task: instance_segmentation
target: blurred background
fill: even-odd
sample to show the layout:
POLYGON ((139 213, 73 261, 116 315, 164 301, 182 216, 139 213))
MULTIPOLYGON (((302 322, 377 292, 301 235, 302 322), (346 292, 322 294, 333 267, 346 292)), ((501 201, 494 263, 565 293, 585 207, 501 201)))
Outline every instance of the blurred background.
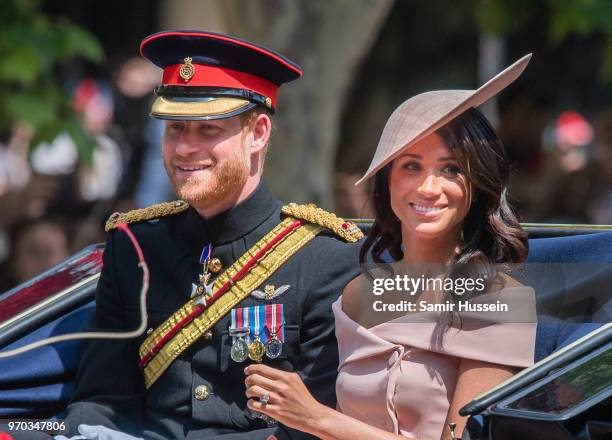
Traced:
POLYGON ((368 189, 352 186, 368 165, 385 122, 394 108, 407 98, 430 89, 475 88, 527 52, 535 54, 523 77, 482 109, 498 129, 513 165, 511 194, 524 222, 612 224, 612 0, 106 0, 102 2, 17 0, 0 0, 0 265, 0 291, 32 277, 90 243, 104 241, 103 224, 109 214, 174 199, 160 159, 161 122, 149 118, 147 113, 162 72, 138 57, 139 42, 147 35, 168 28, 191 28, 227 33, 262 43, 301 63, 305 77, 281 88, 271 150, 266 163, 266 178, 275 196, 285 201, 314 202, 345 217, 371 217, 368 189))

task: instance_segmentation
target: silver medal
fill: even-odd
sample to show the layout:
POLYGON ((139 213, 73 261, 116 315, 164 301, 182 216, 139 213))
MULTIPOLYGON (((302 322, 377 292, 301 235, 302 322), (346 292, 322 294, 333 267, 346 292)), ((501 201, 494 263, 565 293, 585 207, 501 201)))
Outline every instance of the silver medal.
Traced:
POLYGON ((271 337, 266 343, 265 348, 265 352, 268 358, 272 359, 276 359, 281 355, 282 351, 282 343, 277 337, 274 332, 271 337))
POLYGON ((248 357, 249 352, 249 348, 247 344, 242 337, 237 337, 234 341, 231 348, 230 352, 230 356, 232 360, 238 363, 244 362, 248 357))
POLYGON ((240 328, 230 328, 229 333, 234 338, 232 346, 230 352, 230 356, 232 360, 238 363, 244 362, 248 357, 249 351, 249 347, 247 343, 243 338, 249 334, 249 327, 242 327, 240 328))

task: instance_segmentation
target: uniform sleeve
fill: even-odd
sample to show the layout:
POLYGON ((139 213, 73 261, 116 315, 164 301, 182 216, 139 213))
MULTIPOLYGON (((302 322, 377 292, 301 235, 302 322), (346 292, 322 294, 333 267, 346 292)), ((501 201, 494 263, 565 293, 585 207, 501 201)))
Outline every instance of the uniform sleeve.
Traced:
MULTIPOLYGON (((136 432, 143 419, 144 409, 144 385, 143 378, 138 366, 138 339, 118 340, 97 339, 89 341, 85 346, 75 381, 75 391, 67 410, 66 420, 71 434, 76 434, 78 424, 101 425, 124 432, 136 432)), ((134 323, 129 321, 120 288, 117 282, 119 276, 134 278, 135 294, 139 295, 142 276, 137 264, 136 254, 126 240, 118 244, 118 233, 112 233, 107 240, 103 258, 103 267, 96 291, 96 308, 87 329, 89 331, 119 332, 132 330, 138 326, 138 322, 134 323), (118 267, 124 271, 119 275, 118 267)))
POLYGON ((330 240, 335 240, 335 246, 324 246, 319 253, 319 261, 312 263, 312 287, 306 299, 300 333, 300 354, 296 365, 296 369, 315 398, 334 409, 336 405, 335 386, 338 364, 338 348, 335 332, 335 326, 332 305, 338 298, 348 283, 359 274, 359 267, 357 257, 358 245, 342 243, 334 239, 324 237, 330 240))
MULTIPOLYGON (((338 365, 338 348, 335 332, 335 323, 332 309, 332 305, 338 298, 347 284, 359 274, 358 252, 359 244, 348 244, 331 237, 323 236, 318 247, 315 258, 309 260, 309 275, 311 287, 303 306, 303 317, 300 333, 300 352, 295 367, 308 389, 318 401, 332 408, 336 407, 335 385, 338 365)), ((312 439, 316 437, 292 429, 281 427, 288 436, 278 438, 303 439, 312 439)))

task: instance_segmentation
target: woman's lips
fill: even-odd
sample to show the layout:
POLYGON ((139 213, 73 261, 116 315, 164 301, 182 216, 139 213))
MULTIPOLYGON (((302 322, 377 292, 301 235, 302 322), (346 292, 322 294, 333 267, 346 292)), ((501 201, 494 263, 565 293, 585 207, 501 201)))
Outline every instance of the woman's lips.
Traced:
POLYGON ((436 217, 448 209, 448 205, 431 206, 414 203, 409 203, 410 206, 417 215, 426 218, 434 218, 436 217))

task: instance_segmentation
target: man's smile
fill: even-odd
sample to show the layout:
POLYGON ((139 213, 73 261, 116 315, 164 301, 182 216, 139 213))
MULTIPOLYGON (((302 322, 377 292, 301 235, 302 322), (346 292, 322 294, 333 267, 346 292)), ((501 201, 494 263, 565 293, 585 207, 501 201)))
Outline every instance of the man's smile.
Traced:
POLYGON ((175 169, 178 175, 184 177, 189 177, 197 174, 209 169, 213 167, 213 163, 207 163, 205 164, 185 164, 175 165, 175 169))

